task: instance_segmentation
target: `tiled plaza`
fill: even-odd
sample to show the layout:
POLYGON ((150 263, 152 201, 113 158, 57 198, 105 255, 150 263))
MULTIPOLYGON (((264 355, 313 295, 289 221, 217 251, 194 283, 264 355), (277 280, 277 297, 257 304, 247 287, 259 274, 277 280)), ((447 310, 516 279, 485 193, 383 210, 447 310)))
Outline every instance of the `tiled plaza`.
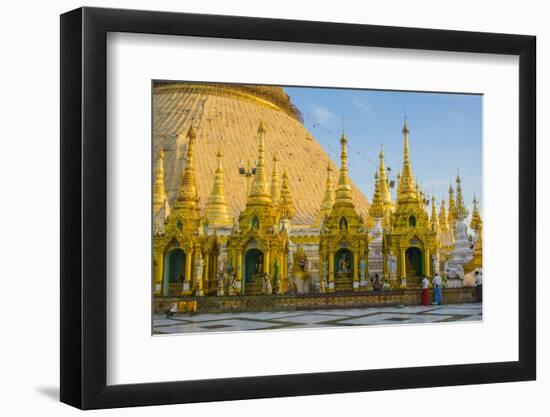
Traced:
POLYGON ((177 314, 170 318, 157 314, 153 315, 153 334, 161 335, 165 334, 217 332, 256 330, 302 329, 309 328, 355 326, 432 323, 478 321, 482 320, 482 304, 447 304, 445 305, 368 308, 356 309, 320 310, 272 312, 229 313, 213 314, 177 314))

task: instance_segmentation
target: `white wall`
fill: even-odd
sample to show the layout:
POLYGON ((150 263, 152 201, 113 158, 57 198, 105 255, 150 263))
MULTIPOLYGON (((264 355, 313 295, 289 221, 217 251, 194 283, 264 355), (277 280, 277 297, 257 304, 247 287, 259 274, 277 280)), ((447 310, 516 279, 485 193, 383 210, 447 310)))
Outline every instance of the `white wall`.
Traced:
MULTIPOLYGON (((0 275, 2 279, 0 365, 0 409, 4 415, 74 415, 77 411, 57 402, 58 385, 59 221, 59 14, 82 5, 76 1, 63 0, 52 4, 45 2, 4 2, 0 27, 2 86, 0 90, 0 177, 2 181, 0 275)), ((351 0, 298 2, 280 0, 276 2, 205 0, 199 2, 165 1, 89 1, 85 4, 93 6, 115 7, 320 20, 389 25, 533 34, 538 36, 539 213, 550 209, 548 194, 542 195, 542 183, 550 175, 550 168, 541 168, 542 155, 550 156, 548 144, 541 141, 548 129, 542 130, 541 116, 550 96, 550 85, 543 73, 550 74, 550 32, 543 2, 530 0, 520 2, 465 0, 458 2, 425 1, 361 2, 351 0)), ((547 360, 550 332, 545 322, 550 319, 550 304, 544 302, 550 289, 539 268, 538 327, 539 377, 537 382, 353 394, 176 406, 161 409, 149 408, 103 411, 98 415, 156 415, 160 412, 233 416, 258 415, 295 415, 300 412, 329 416, 337 413, 422 416, 428 413, 439 413, 449 416, 461 416, 469 413, 540 415, 548 408, 545 394, 550 390, 550 367, 547 360)), ((549 247, 550 221, 539 215, 539 259, 549 247)))

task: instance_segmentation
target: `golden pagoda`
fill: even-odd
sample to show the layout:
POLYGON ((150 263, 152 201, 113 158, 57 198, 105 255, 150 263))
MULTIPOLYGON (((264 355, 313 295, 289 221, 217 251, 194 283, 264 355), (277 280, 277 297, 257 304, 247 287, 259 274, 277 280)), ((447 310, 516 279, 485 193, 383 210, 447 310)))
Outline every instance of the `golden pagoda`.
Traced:
POLYGON ((166 220, 170 213, 170 208, 166 194, 164 184, 164 153, 161 147, 159 153, 155 167, 155 178, 153 186, 153 235, 160 235, 164 234, 164 228, 166 220))
POLYGON ((415 285, 422 275, 431 276, 431 254, 437 249, 436 232, 432 231, 429 217, 421 200, 421 195, 419 189, 415 184, 410 158, 409 141, 409 131, 406 120, 402 129, 403 139, 403 165, 399 179, 398 193, 395 212, 393 213, 391 231, 387 234, 388 255, 397 257, 397 263, 400 280, 399 286, 403 288, 407 287, 407 277, 411 278, 415 285))
POLYGON ((290 220, 294 217, 295 211, 294 205, 292 200, 292 196, 290 192, 289 185, 289 180, 286 168, 283 173, 283 179, 281 195, 280 201, 279 218, 283 221, 290 220))
POLYGON ((224 188, 224 180, 223 176, 224 172, 222 162, 223 153, 220 148, 216 155, 217 159, 217 168, 215 172, 215 177, 214 182, 205 210, 205 220, 208 227, 213 229, 220 228, 230 228, 233 224, 232 219, 229 213, 229 209, 226 200, 224 188))
POLYGON ((477 233, 481 224, 482 223, 478 205, 478 202, 476 198, 476 194, 474 192, 473 204, 473 208, 470 225, 470 228, 477 233))
POLYGON ((331 212, 334 204, 335 198, 333 185, 332 180, 332 169, 329 162, 326 169, 326 186, 324 195, 321 203, 319 212, 316 219, 315 225, 320 226, 327 219, 331 212))
POLYGON ((462 192, 461 184, 461 180, 458 174, 456 179, 457 187, 456 195, 457 195, 456 201, 455 216, 454 215, 455 220, 465 220, 469 214, 469 210, 465 207, 462 192))
POLYGON ((483 251, 482 230, 483 226, 481 222, 478 225, 476 242, 474 246, 474 252, 472 260, 464 266, 464 273, 468 273, 477 269, 482 269, 483 265, 483 251))
POLYGON ((440 233, 439 238, 440 248, 446 251, 446 252, 450 252, 454 243, 454 232, 451 228, 448 222, 448 217, 445 205, 445 201, 446 200, 442 199, 440 207, 439 216, 439 227, 440 233))
POLYGON ((343 132, 340 140, 341 150, 341 163, 338 182, 335 194, 335 201, 328 217, 324 223, 321 231, 319 247, 319 255, 321 267, 321 274, 328 277, 328 289, 321 283, 321 291, 340 291, 359 290, 359 262, 368 256, 368 236, 361 217, 357 213, 353 200, 347 165, 347 138, 343 132))
POLYGON ((162 148, 160 148, 159 155, 155 168, 155 179, 153 187, 153 214, 156 214, 164 205, 167 200, 164 184, 164 152, 162 148))
MULTIPOLYGON (((288 235, 286 230, 279 231, 278 219, 279 215, 278 210, 273 204, 265 169, 265 142, 266 130, 264 124, 260 123, 257 131, 258 143, 258 157, 256 169, 245 209, 240 213, 237 227, 228 238, 227 246, 229 270, 235 272, 235 289, 237 294, 261 294, 262 284, 266 276, 271 279, 277 268, 280 290, 285 292, 288 285, 288 235)), ((288 179, 283 179, 283 188, 281 194, 281 217, 292 218, 292 203, 288 201, 288 179)))
POLYGON ((436 207, 435 197, 436 196, 432 195, 431 202, 431 214, 430 223, 432 232, 435 232, 437 237, 439 236, 440 232, 439 220, 436 207))
POLYGON ((449 187, 449 192, 448 213, 448 221, 450 228, 454 231, 456 224, 456 207, 454 194, 454 190, 451 182, 450 186, 449 187))
POLYGON ((377 183, 380 191, 381 197, 384 207, 384 216, 383 225, 385 229, 389 229, 391 226, 391 214, 395 209, 395 205, 392 199, 391 192, 390 194, 386 171, 384 153, 382 147, 379 154, 378 168, 377 183))
POLYGON ((375 188, 373 197, 371 205, 369 209, 369 213, 373 219, 378 219, 383 217, 385 213, 385 208, 380 187, 379 177, 378 172, 375 172, 374 182, 375 188))

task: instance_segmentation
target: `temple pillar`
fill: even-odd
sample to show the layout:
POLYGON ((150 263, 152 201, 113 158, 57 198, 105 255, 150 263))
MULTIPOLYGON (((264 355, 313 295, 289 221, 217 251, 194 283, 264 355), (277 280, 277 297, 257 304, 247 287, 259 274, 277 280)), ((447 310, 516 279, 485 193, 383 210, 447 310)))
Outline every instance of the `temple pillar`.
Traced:
POLYGON ((431 264, 430 259, 430 252, 429 248, 426 247, 424 253, 424 273, 427 278, 431 277, 430 269, 431 264))
POLYGON ((205 263, 204 267, 203 276, 201 280, 202 285, 202 289, 208 291, 210 288, 210 281, 209 276, 211 259, 212 257, 208 252, 205 256, 205 263))
POLYGON ((353 251, 353 287, 354 291, 359 290, 359 273, 358 269, 359 265, 359 255, 358 251, 353 251))
POLYGON ((405 288, 407 287, 406 276, 406 259, 405 248, 400 248, 400 268, 401 288, 405 288))
POLYGON ((239 249, 236 253, 235 265, 236 273, 236 292, 237 294, 241 294, 243 293, 242 286, 242 280, 243 276, 242 272, 243 264, 243 253, 242 249, 239 249))
POLYGON ((286 266, 285 257, 286 259, 285 254, 281 252, 281 253, 278 254, 279 272, 279 287, 277 291, 278 294, 283 294, 285 290, 284 286, 285 284, 284 273, 286 266))
POLYGON ((268 249, 267 248, 264 252, 264 262, 263 269, 264 273, 270 274, 271 269, 270 266, 270 250, 268 249))
POLYGON ((335 288, 335 284, 334 279, 335 279, 334 268, 334 252, 330 250, 329 255, 329 272, 328 277, 329 285, 328 292, 334 292, 335 288))
POLYGON ((156 263, 154 271, 154 296, 158 296, 162 295, 163 285, 164 263, 164 257, 162 252, 159 252, 154 255, 155 263, 156 263))
POLYGON ((185 270, 183 286, 182 295, 190 295, 191 293, 192 264, 193 256, 193 250, 189 250, 185 252, 186 259, 185 260, 185 270))

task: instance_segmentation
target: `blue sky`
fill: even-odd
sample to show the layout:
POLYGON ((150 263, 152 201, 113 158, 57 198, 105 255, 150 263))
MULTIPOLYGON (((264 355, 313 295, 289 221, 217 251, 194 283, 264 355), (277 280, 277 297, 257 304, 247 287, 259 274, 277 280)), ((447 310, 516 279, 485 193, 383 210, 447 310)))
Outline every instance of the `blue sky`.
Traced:
POLYGON ((395 176, 402 165, 403 136, 401 132, 405 114, 409 125, 409 142, 413 172, 424 190, 430 194, 434 193, 438 204, 443 197, 447 202, 450 179, 455 179, 458 171, 462 180, 462 187, 466 205, 471 208, 474 191, 482 205, 482 96, 476 95, 358 90, 319 88, 285 87, 285 91, 304 116, 304 125, 339 166, 339 139, 342 131, 343 117, 348 143, 348 153, 350 176, 371 200, 373 192, 373 179, 381 143, 384 148, 386 166, 391 167, 391 177, 395 176))

